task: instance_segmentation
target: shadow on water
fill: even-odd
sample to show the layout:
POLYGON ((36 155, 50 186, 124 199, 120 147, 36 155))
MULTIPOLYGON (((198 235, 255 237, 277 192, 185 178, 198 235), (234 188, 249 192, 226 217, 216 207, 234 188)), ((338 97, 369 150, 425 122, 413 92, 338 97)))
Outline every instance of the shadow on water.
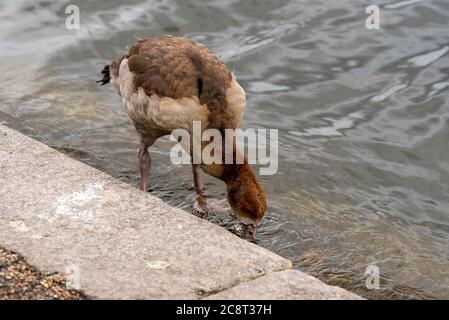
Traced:
MULTIPOLYGON (((212 48, 229 65, 247 92, 248 105, 244 120, 244 128, 279 128, 279 170, 276 175, 261 177, 268 195, 269 209, 260 229, 258 243, 292 260, 295 267, 313 274, 328 283, 341 286, 369 298, 448 298, 449 272, 449 202, 449 150, 447 146, 449 115, 447 96, 449 61, 449 4, 444 1, 392 1, 386 6, 383 1, 287 1, 176 1, 172 0, 96 1, 32 1, 21 0, 0 3, 0 55, 6 63, 0 64, 0 80, 9 85, 0 87, 0 122, 34 137, 60 151, 137 187, 138 177, 136 159, 137 137, 114 91, 95 84, 103 65, 121 54, 134 38, 168 33, 188 36, 212 48), (366 5, 379 4, 382 14, 381 30, 367 30, 364 26, 366 5), (79 5, 81 12, 81 30, 65 30, 65 8, 69 3, 79 5), (380 269, 380 290, 367 290, 365 271, 370 264, 380 269)), ((163 138, 152 147, 151 193, 170 204, 192 212, 191 195, 193 191, 190 166, 173 166, 169 161, 170 142, 163 138)), ((213 215, 206 218, 235 233, 239 232, 235 219, 227 215, 213 215)), ((222 182, 206 177, 207 195, 214 198, 225 197, 222 182)))

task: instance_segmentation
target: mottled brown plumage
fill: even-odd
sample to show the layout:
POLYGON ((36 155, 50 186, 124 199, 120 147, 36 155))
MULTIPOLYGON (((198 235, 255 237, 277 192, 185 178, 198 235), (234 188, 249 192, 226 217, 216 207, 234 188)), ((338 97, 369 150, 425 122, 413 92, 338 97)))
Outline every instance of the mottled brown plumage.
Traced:
MULTIPOLYGON (((192 132, 192 121, 200 121, 202 129, 214 128, 224 134, 224 129, 237 129, 240 125, 245 105, 245 94, 228 69, 209 49, 186 38, 169 36, 162 36, 157 38, 138 40, 121 59, 114 61, 103 70, 103 79, 98 82, 104 84, 111 80, 121 96, 128 113, 141 137, 141 149, 139 153, 139 164, 141 175, 141 189, 146 191, 146 182, 151 161, 147 149, 158 137, 171 133, 173 129, 184 128, 192 132)), ((251 237, 255 236, 255 228, 264 215, 266 207, 265 195, 247 161, 243 164, 201 164, 201 170, 226 182, 228 199, 237 216, 245 226, 245 235, 251 237)), ((204 201, 198 169, 194 166, 195 187, 198 194, 198 201, 204 201)))
POLYGON ((135 87, 142 87, 147 95, 155 94, 161 97, 169 97, 175 99, 197 96, 202 104, 206 104, 210 113, 208 127, 222 130, 229 127, 224 111, 227 107, 226 90, 230 85, 232 75, 226 66, 207 48, 197 43, 185 38, 169 36, 164 36, 156 38, 140 40, 130 48, 127 55, 129 68, 135 75, 135 87))

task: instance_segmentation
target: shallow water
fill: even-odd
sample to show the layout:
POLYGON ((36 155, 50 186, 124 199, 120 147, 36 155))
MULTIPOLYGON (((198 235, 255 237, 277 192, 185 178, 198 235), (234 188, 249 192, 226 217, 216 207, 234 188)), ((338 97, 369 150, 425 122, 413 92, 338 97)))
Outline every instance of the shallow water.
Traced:
MULTIPOLYGON (((186 35, 210 47, 229 65, 247 92, 248 103, 243 128, 279 128, 279 170, 276 175, 261 177, 269 199, 269 210, 259 231, 259 244, 291 259, 296 267, 315 275, 327 283, 339 285, 368 298, 449 298, 449 147, 449 111, 447 95, 449 84, 449 1, 356 0, 212 1, 134 0, 125 5, 120 1, 21 1, 0 2, 0 122, 19 130, 69 155, 134 185, 139 185, 136 158, 138 140, 115 91, 95 84, 103 65, 121 55, 134 38, 164 34, 186 35), (381 30, 366 30, 365 25, 365 7, 375 3, 381 7, 381 30), (68 4, 77 4, 81 11, 81 30, 67 30, 65 9, 68 4), (366 289, 364 271, 370 263, 380 267, 380 290, 366 289)), ((172 143, 163 138, 152 147, 151 192, 171 204, 192 211, 189 197, 193 192, 190 166, 173 166, 167 157, 172 143)), ((224 197, 223 183, 206 177, 207 194, 214 197, 224 197)), ((231 217, 217 215, 208 218, 235 232, 235 222, 231 217)))

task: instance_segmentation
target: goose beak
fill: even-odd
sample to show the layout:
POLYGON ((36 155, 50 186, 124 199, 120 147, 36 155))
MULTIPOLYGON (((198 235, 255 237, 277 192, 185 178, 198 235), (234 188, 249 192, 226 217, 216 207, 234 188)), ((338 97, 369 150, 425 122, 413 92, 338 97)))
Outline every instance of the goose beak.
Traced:
POLYGON ((256 227, 252 224, 242 224, 243 232, 243 238, 251 242, 254 242, 256 239, 256 227))

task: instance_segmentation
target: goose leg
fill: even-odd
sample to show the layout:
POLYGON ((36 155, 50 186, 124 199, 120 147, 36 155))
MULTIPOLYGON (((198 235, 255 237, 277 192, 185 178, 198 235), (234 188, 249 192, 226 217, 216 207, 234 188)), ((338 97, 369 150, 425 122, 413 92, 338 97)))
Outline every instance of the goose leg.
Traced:
POLYGON ((140 190, 146 192, 147 192, 148 188, 148 184, 147 182, 149 173, 151 166, 151 158, 148 149, 148 147, 143 147, 139 150, 138 157, 140 176, 140 190))
POLYGON ((203 214, 207 212, 206 200, 203 194, 203 185, 201 177, 201 173, 200 166, 197 164, 192 164, 192 169, 194 181, 194 186, 197 196, 197 198, 194 206, 199 212, 203 214))

